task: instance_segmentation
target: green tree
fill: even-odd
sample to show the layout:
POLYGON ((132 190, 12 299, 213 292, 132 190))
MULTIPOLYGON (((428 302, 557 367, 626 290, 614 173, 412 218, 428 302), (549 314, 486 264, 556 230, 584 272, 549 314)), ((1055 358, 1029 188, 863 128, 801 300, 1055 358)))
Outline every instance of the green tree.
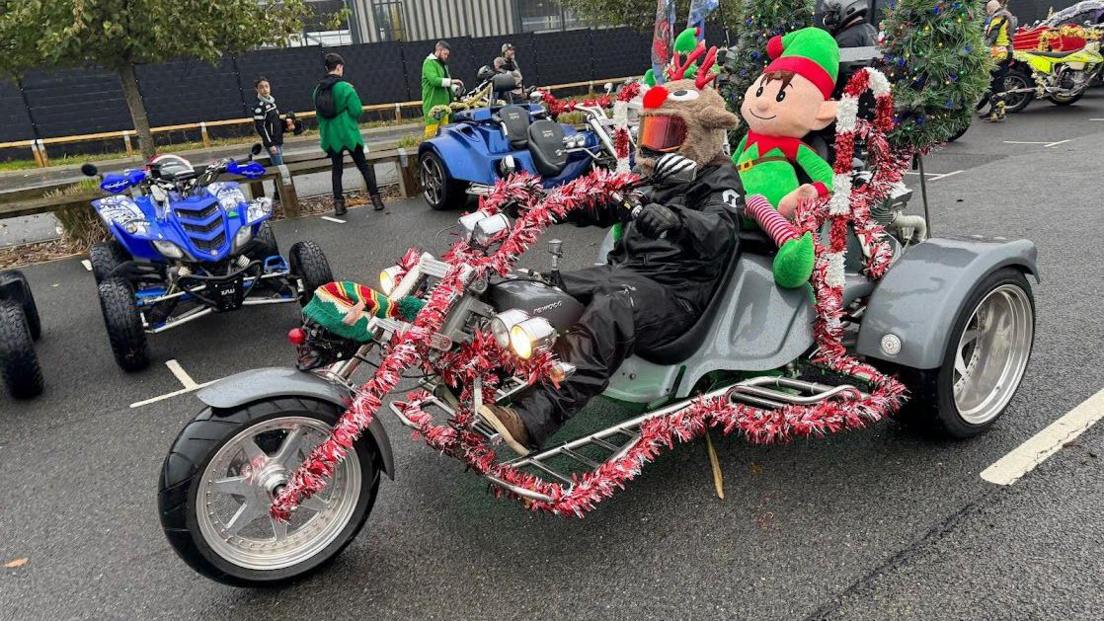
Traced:
POLYGON ((0 73, 18 75, 30 69, 57 66, 101 65, 118 73, 143 155, 152 157, 154 149, 148 118, 139 90, 135 72, 135 65, 160 62, 181 57, 191 57, 214 63, 224 54, 242 51, 264 44, 284 44, 290 36, 301 32, 303 19, 310 13, 303 0, 44 0, 0 0, 0 73))
POLYGON ((898 147, 923 150, 942 142, 969 124, 976 104, 988 89, 990 71, 993 65, 983 37, 981 3, 962 0, 899 0, 887 13, 882 25, 886 35, 882 67, 892 84, 897 111, 897 127, 889 139, 898 147))
POLYGON ((738 11, 729 22, 736 34, 725 60, 723 78, 718 85, 732 109, 739 110, 746 91, 770 61, 767 52, 767 44, 772 37, 813 25, 813 18, 816 0, 788 0, 782 3, 775 0, 747 0, 738 3, 738 11))

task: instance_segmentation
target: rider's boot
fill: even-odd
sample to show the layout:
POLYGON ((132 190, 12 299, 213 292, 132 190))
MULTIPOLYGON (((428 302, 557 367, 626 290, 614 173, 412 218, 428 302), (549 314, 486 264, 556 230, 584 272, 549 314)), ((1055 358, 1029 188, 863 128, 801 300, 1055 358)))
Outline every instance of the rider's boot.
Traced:
POLYGON ((510 408, 495 405, 485 404, 478 409, 478 414, 481 418, 495 429, 510 448, 520 456, 526 455, 530 452, 526 445, 529 441, 529 434, 522 420, 516 411, 510 408))
POLYGON ((379 211, 384 210, 385 206, 379 193, 375 193, 370 195, 371 202, 375 211, 379 211))
POLYGON ((341 216, 347 214, 347 210, 344 198, 334 199, 334 212, 336 216, 341 216))
POLYGON ((998 101, 993 105, 993 109, 989 118, 990 121, 995 123, 1004 122, 1006 118, 1006 106, 1004 101, 998 101))

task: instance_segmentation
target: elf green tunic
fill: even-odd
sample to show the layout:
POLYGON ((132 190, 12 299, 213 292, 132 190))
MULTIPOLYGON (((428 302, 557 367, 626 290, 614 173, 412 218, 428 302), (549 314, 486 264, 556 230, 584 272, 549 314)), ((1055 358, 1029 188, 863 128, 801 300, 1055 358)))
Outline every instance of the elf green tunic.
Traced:
POLYGON ((833 168, 809 147, 797 139, 765 137, 749 132, 739 144, 733 159, 747 194, 762 194, 777 209, 782 199, 800 186, 795 165, 801 167, 821 196, 827 195, 833 180, 833 168))
POLYGON ((339 152, 344 149, 352 151, 356 146, 364 144, 358 123, 363 111, 362 103, 354 87, 346 81, 336 81, 332 86, 332 90, 334 105, 337 115, 328 119, 319 115, 318 119, 320 140, 322 150, 328 152, 339 152))
POLYGON ((439 105, 447 105, 452 102, 451 79, 448 67, 432 54, 423 61, 421 82, 422 88, 422 98, 424 119, 425 125, 435 125, 439 123, 431 114, 432 109, 439 105))

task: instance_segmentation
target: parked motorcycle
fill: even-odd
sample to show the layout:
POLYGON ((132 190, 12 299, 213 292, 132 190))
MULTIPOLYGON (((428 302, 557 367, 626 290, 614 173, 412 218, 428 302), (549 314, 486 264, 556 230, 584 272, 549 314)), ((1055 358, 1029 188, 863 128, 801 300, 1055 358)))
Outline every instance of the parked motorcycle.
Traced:
POLYGON ((1062 106, 1071 105, 1080 100, 1094 81, 1104 73, 1104 57, 1100 53, 1100 41, 1095 41, 1078 50, 1052 52, 1033 50, 1015 50, 1005 83, 1005 95, 1006 111, 1011 113, 1022 111, 1034 99, 1046 98, 1054 104, 1062 106))
MULTIPOLYGON (((89 253, 109 341, 117 364, 126 371, 140 370, 150 363, 146 334, 158 334, 215 312, 230 312, 245 306, 309 301, 315 289, 333 279, 329 264, 318 245, 309 241, 293 244, 286 261, 280 254, 277 241, 268 221, 272 215, 272 200, 264 197, 248 201, 237 183, 218 179, 226 174, 253 180, 264 176, 265 168, 251 158, 262 150, 256 143, 246 164, 226 157, 197 170, 181 156, 165 155, 154 158, 145 168, 104 175, 99 187, 111 195, 91 203, 114 239, 94 245, 89 253)), ((99 175, 96 166, 86 163, 81 170, 88 176, 99 175)))

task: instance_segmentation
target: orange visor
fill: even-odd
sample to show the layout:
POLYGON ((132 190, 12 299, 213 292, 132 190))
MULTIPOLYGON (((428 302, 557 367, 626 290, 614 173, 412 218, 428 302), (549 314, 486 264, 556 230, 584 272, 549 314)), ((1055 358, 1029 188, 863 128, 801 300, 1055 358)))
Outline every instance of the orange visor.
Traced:
POLYGON ((658 152, 673 152, 681 147, 687 136, 687 128, 681 117, 670 115, 646 115, 641 118, 638 143, 641 147, 658 152))

